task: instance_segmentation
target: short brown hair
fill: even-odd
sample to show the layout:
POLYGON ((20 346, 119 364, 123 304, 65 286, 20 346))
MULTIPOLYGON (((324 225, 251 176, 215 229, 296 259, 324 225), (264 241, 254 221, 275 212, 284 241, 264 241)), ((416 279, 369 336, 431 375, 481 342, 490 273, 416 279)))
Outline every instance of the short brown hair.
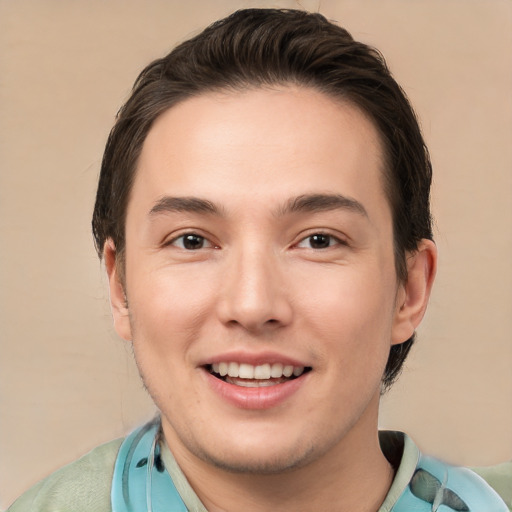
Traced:
MULTIPOLYGON (((122 258, 125 246, 125 216, 138 160, 144 141, 156 117, 180 101, 206 92, 220 90, 235 90, 276 85, 291 84, 309 87, 357 106, 373 121, 380 134, 385 153, 386 164, 384 173, 386 193, 392 210, 396 269, 398 280, 407 279, 406 252, 416 250, 421 239, 433 239, 429 199, 431 180, 431 162, 415 114, 404 92, 393 78, 382 56, 376 49, 354 40, 348 32, 319 14, 295 10, 249 9, 238 11, 208 27, 198 35, 180 44, 166 56, 149 64, 137 78, 130 97, 120 110, 107 142, 102 164, 92 224, 96 246, 100 259, 106 239, 111 238, 115 244, 117 256, 122 258)), ((414 335, 404 343, 392 346, 383 379, 383 389, 388 388, 398 376, 414 340, 414 335)))

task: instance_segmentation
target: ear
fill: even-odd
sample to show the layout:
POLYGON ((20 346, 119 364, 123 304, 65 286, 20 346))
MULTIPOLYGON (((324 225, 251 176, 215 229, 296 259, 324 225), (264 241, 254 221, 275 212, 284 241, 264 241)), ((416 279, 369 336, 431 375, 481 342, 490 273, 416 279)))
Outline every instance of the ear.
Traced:
POLYGON ((113 241, 109 238, 105 243, 103 253, 106 268, 109 282, 110 301, 115 330, 120 337, 127 341, 131 341, 132 338, 128 305, 124 285, 122 281, 118 267, 119 263, 116 258, 116 249, 113 241))
POLYGON ((392 333, 392 345, 402 343, 411 337, 423 318, 426 310, 437 268, 437 249, 433 241, 424 239, 420 242, 417 250, 406 255, 408 275, 406 282, 401 284, 398 291, 392 333))

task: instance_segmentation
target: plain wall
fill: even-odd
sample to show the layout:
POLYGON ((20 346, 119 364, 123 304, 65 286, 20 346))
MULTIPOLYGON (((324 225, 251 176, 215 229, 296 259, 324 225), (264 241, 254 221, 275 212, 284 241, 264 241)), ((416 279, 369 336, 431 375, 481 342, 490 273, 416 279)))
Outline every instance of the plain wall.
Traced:
POLYGON ((90 232, 90 221, 103 146, 116 112, 143 66, 212 21, 240 7, 257 6, 303 7, 321 12, 345 26, 357 38, 377 46, 416 107, 431 152, 435 172, 433 203, 440 260, 438 277, 428 314, 401 380, 383 400, 381 427, 407 430, 424 451, 459 464, 486 465, 512 458, 512 147, 512 3, 508 0, 392 0, 255 2, 227 0, 158 1, 84 0, 80 1, 0 0, 0 507, 4 507, 31 484, 100 443, 123 435, 155 412, 139 381, 129 346, 117 338, 112 328, 104 272, 95 255, 90 232))

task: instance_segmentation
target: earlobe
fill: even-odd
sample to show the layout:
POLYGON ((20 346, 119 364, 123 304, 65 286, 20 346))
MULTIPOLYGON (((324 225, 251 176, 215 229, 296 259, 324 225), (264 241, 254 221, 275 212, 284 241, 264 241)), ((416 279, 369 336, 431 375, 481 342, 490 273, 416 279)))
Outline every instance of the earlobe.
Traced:
POLYGON ((119 262, 117 258, 116 248, 112 239, 108 239, 105 243, 103 253, 109 284, 109 290, 111 310, 115 329, 120 337, 127 341, 132 340, 128 306, 125 292, 125 288, 120 275, 119 262))
POLYGON ((437 248, 432 240, 423 239, 418 246, 417 250, 407 255, 407 264, 408 274, 406 282, 401 285, 397 297, 392 335, 392 344, 402 343, 411 337, 423 318, 426 310, 437 268, 437 248))

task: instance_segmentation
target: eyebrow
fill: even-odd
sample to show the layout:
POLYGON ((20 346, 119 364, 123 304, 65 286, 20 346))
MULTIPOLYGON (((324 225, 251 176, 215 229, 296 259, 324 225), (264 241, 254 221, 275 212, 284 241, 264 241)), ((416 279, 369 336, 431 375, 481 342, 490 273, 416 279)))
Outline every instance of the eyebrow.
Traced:
POLYGON ((148 214, 151 216, 161 213, 184 212, 215 215, 221 215, 221 211, 220 208, 210 201, 201 198, 193 197, 178 197, 164 196, 157 201, 148 214))
MULTIPOLYGON (((325 211, 330 211, 340 209, 348 210, 354 212, 368 218, 368 213, 362 204, 357 200, 338 194, 305 194, 290 199, 282 206, 276 209, 275 214, 278 218, 293 213, 303 213, 325 211)), ((222 208, 208 200, 196 197, 181 197, 163 196, 154 205, 148 214, 151 216, 161 213, 183 212, 222 216, 223 212, 222 208)))
POLYGON ((305 194, 288 200, 285 205, 277 210, 277 216, 283 216, 292 213, 303 213, 335 210, 339 209, 348 210, 368 218, 368 213, 362 204, 357 200, 338 194, 305 194))

